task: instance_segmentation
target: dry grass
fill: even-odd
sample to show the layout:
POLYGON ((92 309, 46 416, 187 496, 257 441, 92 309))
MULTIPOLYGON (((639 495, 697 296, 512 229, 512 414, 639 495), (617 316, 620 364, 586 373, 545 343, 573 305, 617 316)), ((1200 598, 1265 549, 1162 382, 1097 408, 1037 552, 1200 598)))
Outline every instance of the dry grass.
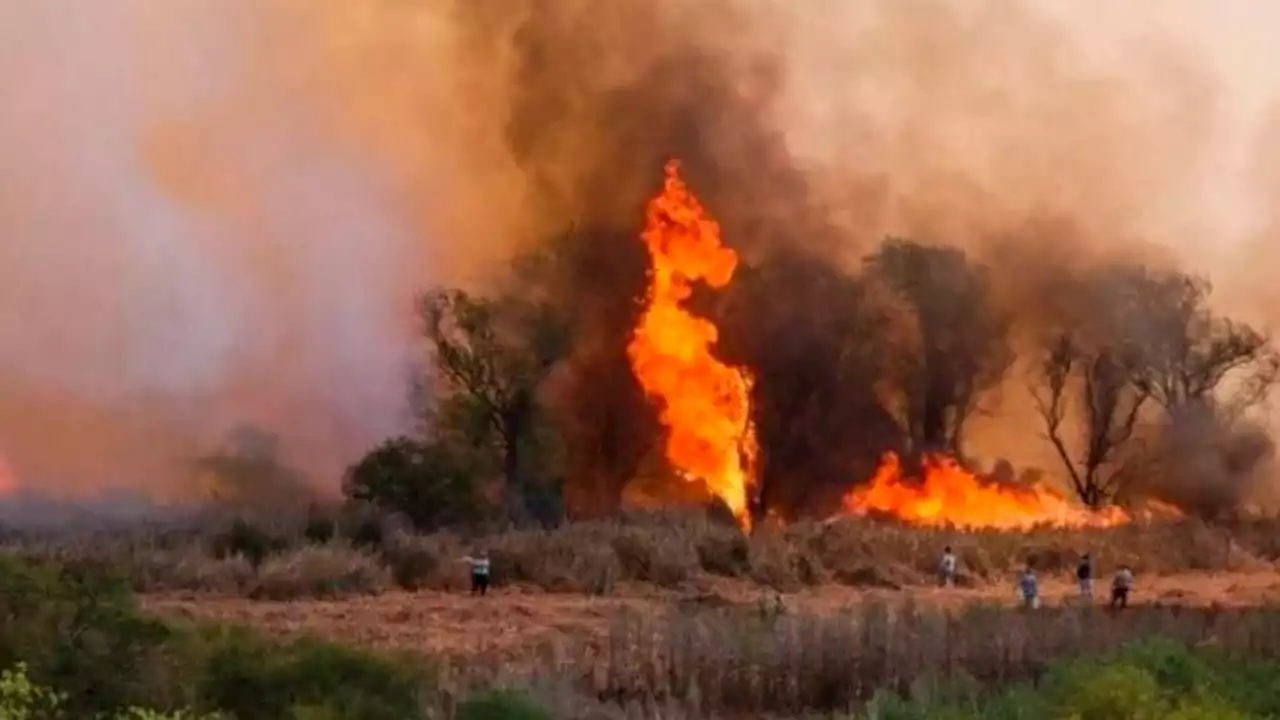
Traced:
POLYGON ((771 617, 731 610, 651 614, 623 610, 614 616, 603 642, 544 646, 531 674, 517 677, 501 657, 479 658, 445 669, 441 694, 450 697, 495 684, 532 684, 556 710, 556 717, 787 718, 849 713, 862 709, 877 691, 888 689, 916 695, 943 680, 992 689, 1019 680, 1037 681, 1052 661, 1100 654, 1134 641, 1158 637, 1196 647, 1212 646, 1233 657, 1274 660, 1280 657, 1280 609, 1227 609, 1144 606, 1120 613, 1069 607, 1027 612, 992 606, 972 606, 947 612, 904 605, 868 604, 837 614, 796 614, 771 617))
POLYGON ((968 532, 914 528, 863 520, 763 529, 747 538, 730 526, 693 514, 653 514, 606 522, 572 524, 556 530, 511 532, 471 541, 450 532, 421 537, 390 531, 376 548, 357 550, 339 541, 316 547, 295 534, 270 538, 270 550, 257 568, 242 555, 226 553, 226 539, 213 533, 153 533, 8 544, 7 550, 30 556, 94 560, 126 573, 142 592, 201 591, 230 595, 254 593, 267 597, 327 597, 378 592, 395 585, 406 589, 459 590, 467 586, 465 555, 482 545, 491 552, 496 583, 532 587, 551 592, 611 595, 623 584, 643 583, 678 590, 712 577, 734 578, 786 593, 830 583, 861 588, 898 588, 930 584, 942 547, 952 544, 960 557, 964 583, 975 586, 1003 581, 1030 558, 1045 576, 1069 571, 1083 552, 1090 552, 1103 573, 1123 562, 1145 576, 1200 571, 1247 571, 1273 568, 1280 557, 1280 524, 1262 521, 1225 528, 1195 521, 1080 531, 1047 528, 1028 532, 968 532))
POLYGON ((438 701, 443 707, 474 689, 499 685, 532 686, 557 708, 556 717, 802 717, 809 713, 848 712, 883 687, 908 691, 934 677, 965 678, 989 687, 1038 676, 1051 660, 1092 655, 1138 639, 1160 636, 1193 645, 1210 645, 1246 658, 1280 658, 1280 607, 1245 607, 1246 603, 1276 594, 1240 597, 1240 607, 1219 607, 1209 601, 1232 585, 1254 582, 1260 591, 1267 577, 1259 573, 1189 578, 1222 583, 1209 594, 1162 607, 1157 601, 1185 575, 1140 588, 1145 603, 1118 614, 1065 601, 1066 584, 1049 588, 1054 596, 1046 607, 1032 613, 1013 609, 1012 596, 975 590, 851 591, 828 586, 789 597, 783 613, 775 614, 745 593, 718 607, 702 602, 673 602, 670 594, 646 598, 527 594, 511 591, 481 602, 446 593, 393 593, 343 602, 263 603, 241 599, 147 598, 147 608, 162 615, 251 625, 280 636, 313 635, 390 650, 414 649, 442 663, 438 701))
POLYGON ((372 555, 339 543, 329 543, 324 545, 304 546, 291 552, 268 559, 257 572, 250 590, 250 597, 272 600, 290 600, 302 598, 340 598, 378 593, 391 585, 391 571, 372 555))

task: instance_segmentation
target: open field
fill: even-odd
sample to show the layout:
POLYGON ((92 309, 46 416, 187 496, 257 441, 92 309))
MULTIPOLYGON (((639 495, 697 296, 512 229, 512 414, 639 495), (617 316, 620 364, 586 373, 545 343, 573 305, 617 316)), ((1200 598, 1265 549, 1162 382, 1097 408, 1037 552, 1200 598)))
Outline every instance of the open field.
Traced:
POLYGON ((249 625, 279 636, 311 635, 388 650, 407 650, 437 663, 439 691, 446 698, 499 684, 539 688, 546 703, 560 707, 564 717, 664 717, 799 717, 812 712, 854 712, 882 691, 910 694, 929 681, 972 682, 991 689, 1042 678, 1053 662, 1104 655, 1136 641, 1165 640, 1188 647, 1220 650, 1231 657, 1280 658, 1280 609, 1253 604, 1280 600, 1280 578, 1271 573, 1168 576, 1152 580, 1144 591, 1176 602, 1144 597, 1130 610, 1114 614, 1069 601, 1066 583, 1051 583, 1049 604, 1035 612, 1016 611, 1005 588, 861 590, 824 586, 787 595, 781 615, 759 602, 759 588, 729 583, 694 594, 638 588, 608 598, 511 590, 476 602, 456 594, 391 592, 378 597, 330 601, 260 602, 245 599, 149 596, 143 606, 162 617, 249 625))
MULTIPOLYGON (((672 612, 693 609, 772 609, 779 596, 787 614, 835 616, 865 603, 912 603, 925 609, 957 610, 969 603, 1015 606, 1012 583, 953 589, 918 587, 896 589, 852 588, 831 584, 778 595, 748 583, 710 577, 677 592, 634 584, 606 597, 541 592, 534 588, 503 588, 486 598, 473 598, 464 593, 394 591, 343 600, 260 601, 195 593, 158 593, 143 597, 143 607, 165 618, 227 621, 254 626, 274 635, 310 635, 372 647, 457 657, 495 653, 510 661, 533 655, 542 647, 604 641, 615 618, 626 613, 660 619, 672 612)), ((1185 573, 1143 579, 1133 599, 1134 604, 1229 609, 1280 605, 1280 571, 1254 571, 1250 573, 1185 573)), ((1082 606, 1069 579, 1051 578, 1042 581, 1044 606, 1082 606)), ((1101 582, 1094 603, 1107 601, 1101 582)))
MULTIPOLYGON (((603 643, 618 616, 631 613, 658 620, 673 612, 735 608, 772 610, 777 596, 749 583, 716 579, 690 583, 683 591, 637 585, 619 589, 610 597, 547 593, 533 588, 507 588, 480 600, 462 593, 389 591, 378 595, 337 600, 266 601, 188 593, 161 593, 144 596, 144 607, 165 618, 209 620, 249 625, 279 636, 309 635, 383 649, 406 650, 433 656, 499 655, 508 660, 530 659, 543 647, 603 643)), ((1240 609, 1280 604, 1280 572, 1263 572, 1187 573, 1143 579, 1132 601, 1137 605, 1240 609)), ((915 587, 896 590, 825 585, 782 595, 784 613, 835 617, 857 605, 914 603, 918 607, 957 610, 970 603, 1015 605, 1011 583, 966 589, 915 587)), ((1081 603, 1068 579, 1051 578, 1042 583, 1045 605, 1079 607, 1081 603)), ((1104 589, 1098 589, 1095 603, 1105 603, 1104 589)))
POLYGON ((471 538, 450 534, 426 536, 345 530, 322 540, 286 529, 224 528, 9 541, 4 551, 30 562, 107 568, 132 584, 146 613, 179 627, 246 626, 278 641, 317 637, 380 654, 414 657, 430 670, 423 703, 435 717, 453 718, 457 701, 506 686, 529 693, 555 718, 803 717, 816 713, 856 717, 880 693, 914 694, 923 682, 968 683, 994 694, 1020 682, 1038 682, 1061 663, 1107 655, 1133 642, 1171 642, 1194 653, 1211 650, 1242 661, 1268 663, 1280 658, 1280 580, 1275 523, 1263 521, 1226 526, 1191 521, 1084 531, 1044 528, 1024 533, 931 530, 860 520, 765 529, 749 537, 701 516, 662 514, 471 538), (1136 567, 1138 581, 1132 609, 1115 614, 1101 608, 1108 575, 1121 562, 1136 567), (466 554, 479 546, 490 550, 498 583, 489 597, 472 599, 466 592, 466 554), (1015 572, 1030 559, 1039 571, 1046 606, 1032 613, 1014 609, 1015 572), (1070 571, 1086 549, 1095 559, 1100 579, 1095 607, 1076 599, 1070 571), (941 548, 950 544, 961 558, 962 587, 938 589, 932 575, 941 548))

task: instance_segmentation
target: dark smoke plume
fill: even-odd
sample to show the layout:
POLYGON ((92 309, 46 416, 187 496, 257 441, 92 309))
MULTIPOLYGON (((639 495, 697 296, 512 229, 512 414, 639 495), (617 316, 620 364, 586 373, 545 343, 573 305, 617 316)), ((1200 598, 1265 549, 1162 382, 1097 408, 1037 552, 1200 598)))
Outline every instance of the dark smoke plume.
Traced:
MULTIPOLYGON (((587 3, 515 3, 463 12, 469 65, 500 55, 510 113, 503 135, 526 179, 532 224, 547 236, 565 232, 558 247, 573 269, 558 286, 566 307, 582 309, 586 350, 573 360, 557 406, 574 427, 606 428, 597 405, 644 413, 645 405, 626 381, 624 347, 642 287, 643 255, 630 243, 664 158, 681 157, 689 178, 747 264, 729 297, 702 303, 726 329, 726 350, 774 386, 804 377, 820 386, 788 390, 806 407, 776 408, 757 396, 757 413, 785 412, 788 435, 803 421, 813 426, 777 447, 782 504, 795 505, 825 483, 846 484, 866 474, 867 460, 902 443, 874 396, 883 360, 911 352, 914 316, 882 295, 823 293, 822 273, 857 277, 862 257, 889 233, 967 249, 970 261, 989 267, 992 300, 1012 315, 1011 344, 1025 355, 1044 329, 1087 316, 1106 303, 1077 293, 1080 284, 1113 264, 1177 265, 1179 252, 1159 242, 1186 229, 1214 148, 1216 81, 1191 51, 1171 43, 1149 43, 1113 66, 1090 65, 1078 39, 1057 20, 1025 3, 886 2, 772 13, 756 2, 714 3, 715 7, 674 2, 615 2, 606 9, 587 3), (851 352, 833 332, 861 337, 863 366, 850 366, 851 352), (812 403, 835 397, 844 418, 812 403)), ((1026 383, 1021 368, 987 397, 988 411, 969 432, 977 451, 1053 467, 1042 452, 1007 453, 1011 445, 1027 446, 1030 412, 1018 396, 1026 383)), ((596 497, 614 497, 641 459, 638 448, 606 472, 583 463, 596 497)))
MULTIPOLYGON (((863 381, 917 340, 910 307, 862 282, 862 259, 890 234, 959 248, 989 271, 992 301, 1012 314, 1012 344, 1023 360, 1042 328, 1082 312, 1069 282, 1111 262, 1194 266, 1216 225, 1198 202, 1221 148, 1220 82, 1195 50, 1157 32, 1101 61, 1086 43, 1104 9, 1070 21, 1033 2, 894 0, 776 3, 759 0, 440 0, 346 3, 270 0, 234 8, 215 0, 163 4, 107 0, 72 24, 38 3, 12 3, 0 12, 0 74, 18 112, 0 114, 0 149, 9 150, 0 204, 0 443, 21 482, 87 491, 105 485, 140 486, 181 496, 192 488, 184 468, 242 422, 279 434, 284 455, 331 490, 340 469, 378 439, 408 424, 404 385, 416 352, 412 296, 429 285, 491 283, 512 255, 547 251, 558 260, 543 279, 578 330, 574 354, 547 389, 570 438, 570 476, 590 479, 581 504, 598 509, 615 498, 656 434, 647 404, 628 380, 624 347, 645 277, 639 214, 668 157, 681 157, 691 185, 723 224, 726 241, 743 252, 742 286, 725 296, 698 298, 699 307, 725 324, 725 352, 762 367, 752 348, 805 347, 769 370, 780 377, 805 374, 857 351, 856 373, 813 391, 853 402, 812 410, 798 448, 893 445, 892 422, 870 411, 878 389, 863 381), (854 277, 850 317, 804 282, 832 283, 854 277), (833 338, 852 324, 865 340, 851 348, 833 338)), ((1016 371, 984 396, 982 412, 966 430, 966 448, 978 455, 1053 467, 1030 428, 1024 377, 1016 371)), ((834 454, 797 460, 783 503, 806 494, 806 482, 840 484, 863 477, 857 458, 834 454)), ((1257 293, 1236 288, 1232 310, 1256 306, 1257 293)))

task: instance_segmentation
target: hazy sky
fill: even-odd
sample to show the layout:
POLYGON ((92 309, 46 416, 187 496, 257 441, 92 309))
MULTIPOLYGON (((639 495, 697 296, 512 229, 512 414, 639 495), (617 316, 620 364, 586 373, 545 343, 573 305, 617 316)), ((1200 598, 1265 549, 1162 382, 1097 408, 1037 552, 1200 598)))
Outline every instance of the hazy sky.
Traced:
MULTIPOLYGON (((278 430, 293 457, 330 478, 363 447, 403 425, 405 380, 413 351, 412 295, 466 255, 485 249, 483 238, 509 235, 503 208, 515 202, 495 178, 482 198, 462 192, 491 148, 462 139, 483 134, 483 112, 460 118, 449 106, 450 83, 467 78, 467 70, 442 66, 444 36, 429 16, 407 18, 415 4, 278 0, 0 0, 0 330, 0 454, 25 482, 49 486, 160 485, 181 471, 181 461, 241 421, 278 430)), ((1244 173, 1258 120, 1280 92, 1274 45, 1280 34, 1280 6, 1264 0, 1146 0, 1098 13, 1101 3, 1033 0, 1059 16, 1098 51, 1096 63, 1122 62, 1154 41, 1184 43, 1219 81, 1222 122, 1216 142, 1223 148, 1201 200, 1219 233, 1170 240, 1205 261, 1228 267, 1255 209, 1244 173)), ((795 47, 790 69, 821 90, 823 54, 795 47)), ((797 148, 819 152, 833 138, 799 122, 790 132, 797 148)), ((826 43, 827 52, 840 44, 840 23, 810 12, 826 43)), ((812 0, 837 17, 856 0, 812 0)), ((820 117, 816 104, 798 113, 820 117)))
MULTIPOLYGON (((1208 183, 1205 202, 1216 210, 1215 217, 1225 227, 1245 233, 1256 209, 1247 168, 1260 123, 1280 97, 1280 63, 1276 62, 1275 43, 1280 37, 1280 5, 1262 0, 1146 0, 1110 4, 1101 14, 1096 11, 1100 4, 1067 2, 1060 0, 1036 0, 1039 4, 1068 19, 1078 33, 1098 46, 1105 57, 1115 58, 1114 53, 1149 42, 1152 38, 1175 38, 1194 52, 1212 69, 1221 88, 1222 136, 1218 139, 1223 148, 1220 183, 1208 183)), ((1225 233, 1214 238, 1211 248, 1192 248, 1210 254, 1217 250, 1229 255, 1238 251, 1240 237, 1225 233)))

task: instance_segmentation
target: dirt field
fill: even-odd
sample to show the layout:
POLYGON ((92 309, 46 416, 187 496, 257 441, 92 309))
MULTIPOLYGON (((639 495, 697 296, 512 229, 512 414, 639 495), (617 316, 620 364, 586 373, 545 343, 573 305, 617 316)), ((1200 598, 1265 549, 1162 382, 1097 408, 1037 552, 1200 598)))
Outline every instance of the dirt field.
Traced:
MULTIPOLYGON (((307 634, 374 647, 459 656, 477 654, 516 658, 548 644, 567 644, 605 636, 613 619, 626 609, 656 616, 683 602, 711 607, 738 605, 755 608, 765 596, 758 586, 717 579, 691 583, 683 592, 665 591, 646 586, 625 587, 611 597, 550 594, 518 588, 503 588, 484 599, 472 599, 462 594, 394 592, 351 600, 274 602, 192 595, 148 595, 142 601, 149 610, 168 618, 216 620, 251 625, 279 636, 307 634)), ((1280 602, 1280 571, 1241 573, 1185 574, 1139 579, 1133 602, 1190 605, 1253 606, 1280 602)), ((915 588, 900 590, 868 590, 831 585, 782 596, 788 611, 833 612, 867 600, 899 602, 909 599, 921 604, 958 604, 977 601, 1015 603, 1012 581, 1008 585, 963 589, 915 588)), ((1047 604, 1076 602, 1074 586, 1066 580, 1046 579, 1041 588, 1047 604)), ((1096 590, 1098 603, 1104 601, 1105 582, 1096 590)))

